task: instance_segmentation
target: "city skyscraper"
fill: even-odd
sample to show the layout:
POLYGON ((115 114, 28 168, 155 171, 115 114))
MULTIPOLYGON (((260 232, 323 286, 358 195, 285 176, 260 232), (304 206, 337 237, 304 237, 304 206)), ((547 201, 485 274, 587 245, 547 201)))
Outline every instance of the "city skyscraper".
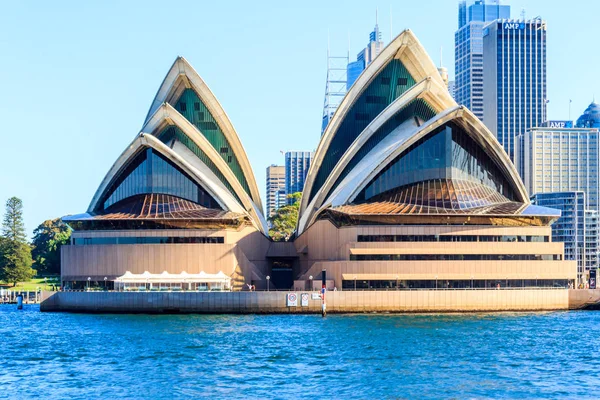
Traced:
POLYGON ((526 133, 518 137, 517 146, 518 159, 516 165, 527 189, 530 194, 553 192, 578 191, 585 191, 587 208, 600 211, 600 191, 599 180, 600 174, 599 132, 597 128, 571 128, 571 121, 549 121, 546 127, 538 127, 529 129, 526 133))
POLYGON ((585 193, 581 191, 569 191, 565 192, 539 193, 532 196, 532 202, 537 205, 561 210, 561 217, 552 224, 552 242, 564 242, 564 255, 566 260, 576 260, 578 268, 578 282, 584 282, 585 272, 597 267, 598 243, 598 220, 596 211, 586 209, 585 193))
POLYGON ((347 70, 347 89, 349 90, 352 85, 360 75, 362 72, 373 60, 381 51, 384 47, 381 33, 379 30, 377 18, 376 19, 376 23, 373 31, 369 35, 369 42, 366 47, 357 54, 357 60, 353 62, 348 63, 347 70))
POLYGON ((501 19, 485 25, 483 32, 483 97, 484 101, 483 114, 483 122, 497 138, 514 163, 515 161, 515 141, 517 136, 526 132, 529 128, 542 126, 546 119, 547 94, 546 89, 546 22, 540 19, 525 20, 501 19))
POLYGON ((501 0, 478 0, 472 1, 461 0, 459 6, 458 29, 455 33, 455 80, 453 88, 453 96, 458 103, 466 106, 482 121, 484 104, 483 97, 483 27, 489 22, 499 19, 510 19, 510 6, 501 4, 501 0))
POLYGON ((266 216, 271 217, 274 213, 276 209, 285 204, 286 195, 285 190, 285 167, 283 166, 272 165, 266 168, 266 216))
POLYGON ((298 192, 302 192, 303 190, 306 178, 314 153, 305 151, 289 151, 285 153, 285 190, 288 195, 298 192))

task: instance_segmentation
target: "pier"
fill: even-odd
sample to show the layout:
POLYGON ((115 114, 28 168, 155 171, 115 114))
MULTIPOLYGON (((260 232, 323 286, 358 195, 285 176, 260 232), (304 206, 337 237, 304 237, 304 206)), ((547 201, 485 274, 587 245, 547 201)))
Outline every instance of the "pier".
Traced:
MULTIPOLYGON (((42 292, 36 291, 28 291, 14 290, 2 289, 0 292, 0 304, 17 304, 17 296, 22 295, 23 297, 23 304, 39 304, 42 299, 42 292)), ((53 293, 52 291, 47 293, 53 293)))

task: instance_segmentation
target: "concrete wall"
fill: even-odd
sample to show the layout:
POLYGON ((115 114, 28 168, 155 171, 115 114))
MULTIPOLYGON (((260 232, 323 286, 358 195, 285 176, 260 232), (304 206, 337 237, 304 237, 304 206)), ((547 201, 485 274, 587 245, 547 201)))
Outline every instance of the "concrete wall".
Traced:
POLYGON ((600 289, 585 289, 581 290, 569 290, 569 301, 571 309, 582 309, 586 308, 595 309, 600 309, 600 289))
MULTIPOLYGON (((309 307, 301 307, 300 296, 301 292, 295 292, 298 297, 298 307, 286 307, 286 296, 288 292, 212 292, 196 293, 192 292, 170 293, 83 292, 45 292, 41 307, 42 311, 154 313, 167 312, 210 313, 320 313, 322 301, 309 299, 309 307)), ((398 312, 458 312, 567 310, 569 306, 569 290, 538 289, 540 290, 442 290, 396 291, 336 291, 327 293, 327 313, 398 312)))

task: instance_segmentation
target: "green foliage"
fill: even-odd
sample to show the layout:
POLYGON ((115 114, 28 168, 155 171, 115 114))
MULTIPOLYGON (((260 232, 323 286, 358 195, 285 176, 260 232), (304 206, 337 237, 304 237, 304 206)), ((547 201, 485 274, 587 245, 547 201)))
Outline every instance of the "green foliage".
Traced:
POLYGON ((290 205, 288 205, 278 208, 273 216, 268 219, 271 224, 271 228, 269 232, 270 236, 276 241, 286 241, 290 239, 297 225, 298 215, 302 193, 298 192, 287 196, 287 198, 292 200, 290 205))
POLYGON ((20 281, 25 281, 30 279, 34 276, 35 272, 31 267, 32 263, 31 248, 27 242, 23 220, 23 205, 21 200, 15 197, 11 197, 6 204, 6 210, 3 221, 2 230, 2 239, 0 242, 0 279, 5 281, 14 285, 20 281))
POLYGON ((34 260, 36 269, 38 273, 51 274, 60 274, 60 250, 61 246, 67 244, 71 235, 71 229, 59 218, 51 220, 47 220, 38 226, 34 231, 32 256, 34 260))

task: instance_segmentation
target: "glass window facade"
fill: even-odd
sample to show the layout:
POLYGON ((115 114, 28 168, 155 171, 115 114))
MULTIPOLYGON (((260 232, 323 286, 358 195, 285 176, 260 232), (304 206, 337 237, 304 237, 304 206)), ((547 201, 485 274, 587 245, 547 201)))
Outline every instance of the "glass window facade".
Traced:
POLYGON ((414 144, 377 175, 357 198, 367 200, 375 196, 412 183, 437 179, 450 179, 470 181, 490 188, 510 200, 514 200, 515 196, 512 188, 494 162, 479 145, 472 140, 463 130, 454 124, 450 123, 440 128, 414 144))
POLYGON ((285 190, 287 194, 293 194, 297 192, 302 192, 303 190, 307 175, 314 156, 313 152, 297 151, 289 151, 284 154, 285 162, 285 190))
MULTIPOLYGON (((240 199, 229 182, 204 151, 201 150, 195 142, 176 126, 168 126, 161 131, 157 136, 157 138, 170 147, 173 147, 175 140, 181 143, 196 155, 219 179, 240 204, 242 204, 240 199)), ((222 148, 220 153, 227 153, 226 148, 222 148)))
POLYGON ((562 255, 558 254, 495 254, 437 254, 433 255, 429 254, 371 254, 357 255, 351 254, 350 261, 487 261, 551 261, 562 260, 562 255))
POLYGON ((357 242, 549 242, 550 238, 547 236, 525 235, 466 235, 358 235, 357 242))
POLYGON ((598 221, 596 211, 586 210, 586 199, 584 191, 538 193, 532 196, 532 202, 537 205, 554 208, 561 211, 561 216, 552 226, 552 237, 554 242, 564 242, 565 259, 577 261, 579 280, 583 277, 586 270, 597 268, 598 240, 598 221))
POLYGON ((203 188, 198 185, 185 173, 161 155, 147 147, 137 155, 108 189, 102 202, 103 210, 120 201, 136 195, 152 193, 168 194, 194 202, 208 208, 221 208, 218 204, 203 188))
POLYGON ((412 118, 417 118, 422 121, 426 121, 434 117, 436 113, 430 105, 425 101, 421 99, 417 99, 404 107, 399 111, 383 125, 365 142, 343 170, 325 198, 327 198, 358 163, 379 143, 401 124, 412 118))
POLYGON ((94 238, 73 238, 73 245, 88 245, 135 244, 224 244, 224 237, 96 237, 94 238))
POLYGON ((309 196, 309 202, 322 186, 339 160, 353 142, 370 122, 390 104, 416 83, 400 60, 394 59, 375 77, 351 107, 335 133, 324 156, 323 161, 319 169, 309 196), (398 85, 398 78, 406 78, 406 85, 398 85), (374 98, 383 98, 383 102, 367 102, 374 98))
POLYGON ((250 189, 239 162, 236 155, 231 150, 231 146, 218 124, 216 120, 204 103, 203 103, 194 90, 190 89, 185 89, 180 97, 174 102, 171 105, 180 112, 183 116, 200 130, 200 131, 217 151, 229 166, 240 183, 246 192, 250 195, 250 189))
POLYGON ((476 279, 468 280, 366 280, 343 280, 342 285, 342 290, 403 290, 436 289, 440 290, 449 289, 495 289, 541 288, 567 288, 570 282, 565 279, 550 280, 538 279, 503 279, 497 280, 493 279, 485 280, 476 279))

